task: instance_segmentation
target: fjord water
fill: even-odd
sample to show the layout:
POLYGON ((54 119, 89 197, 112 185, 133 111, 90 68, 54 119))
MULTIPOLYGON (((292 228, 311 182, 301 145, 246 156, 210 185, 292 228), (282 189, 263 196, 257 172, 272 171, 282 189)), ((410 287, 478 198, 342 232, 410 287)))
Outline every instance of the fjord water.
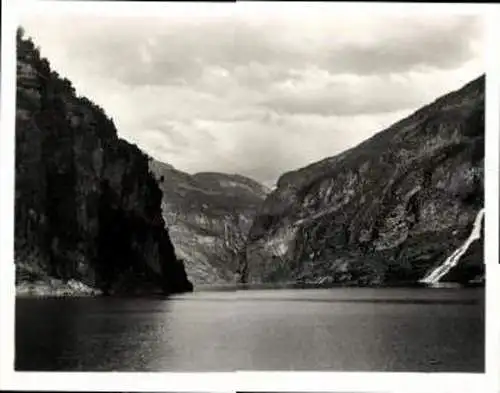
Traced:
POLYGON ((380 289, 358 288, 338 288, 334 289, 297 289, 199 292, 166 298, 118 298, 16 299, 16 369, 47 371, 231 371, 237 369, 267 370, 394 371, 484 372, 484 288, 459 289, 401 288, 380 289))

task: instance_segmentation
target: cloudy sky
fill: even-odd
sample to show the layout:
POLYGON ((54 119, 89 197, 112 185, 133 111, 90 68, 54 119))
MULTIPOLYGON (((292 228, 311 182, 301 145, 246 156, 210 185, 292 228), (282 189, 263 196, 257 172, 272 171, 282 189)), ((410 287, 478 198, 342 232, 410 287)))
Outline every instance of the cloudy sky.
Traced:
POLYGON ((71 14, 63 17, 59 14, 22 18, 21 23, 57 71, 73 82, 79 94, 87 96, 105 109, 114 120, 121 136, 137 144, 152 156, 186 172, 215 171, 244 174, 271 186, 282 173, 338 153, 358 143, 448 91, 457 89, 483 72, 481 19, 461 15, 397 14, 383 16, 343 14, 336 8, 315 10, 312 6, 308 12, 288 13, 284 11, 264 13, 226 12, 181 16, 175 13, 152 17, 120 17, 71 14))

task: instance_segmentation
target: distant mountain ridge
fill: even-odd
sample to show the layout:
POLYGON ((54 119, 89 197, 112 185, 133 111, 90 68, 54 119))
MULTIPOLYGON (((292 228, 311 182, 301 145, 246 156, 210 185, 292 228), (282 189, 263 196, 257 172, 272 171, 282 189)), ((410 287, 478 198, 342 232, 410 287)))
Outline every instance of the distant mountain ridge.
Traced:
MULTIPOLYGON (((284 281, 339 282, 358 284, 380 284, 407 281, 416 282, 437 264, 441 262, 469 236, 476 215, 484 204, 484 75, 463 87, 440 98, 353 148, 300 169, 283 174, 277 182, 277 188, 269 194, 255 217, 246 246, 245 259, 241 267, 243 282, 280 282, 284 281)), ((459 266, 450 272, 447 279, 467 281, 483 274, 482 238, 473 244, 459 266)))
POLYGON ((202 172, 191 175, 176 169, 171 165, 153 159, 150 163, 150 168, 158 180, 163 193, 162 209, 164 218, 169 228, 171 238, 177 253, 184 261, 189 278, 196 284, 217 284, 234 283, 239 280, 239 254, 244 248, 244 242, 254 216, 261 203, 269 192, 267 188, 256 181, 240 175, 211 172, 202 172))

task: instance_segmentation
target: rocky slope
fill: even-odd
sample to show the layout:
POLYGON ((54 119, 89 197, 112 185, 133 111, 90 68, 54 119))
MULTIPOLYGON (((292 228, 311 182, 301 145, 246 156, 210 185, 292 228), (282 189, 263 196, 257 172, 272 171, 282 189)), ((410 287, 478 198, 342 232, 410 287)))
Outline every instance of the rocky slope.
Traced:
POLYGON ((23 32, 19 29, 17 39, 16 179, 15 190, 15 257, 18 289, 33 286, 52 288, 56 292, 60 286, 67 288, 83 288, 82 292, 126 293, 161 290, 165 293, 180 292, 192 289, 181 262, 177 259, 161 214, 161 191, 148 167, 149 158, 136 147, 118 138, 114 124, 102 109, 84 97, 78 97, 70 82, 53 71, 31 40, 23 38, 23 32))
MULTIPOLYGON (((268 196, 253 223, 246 250, 246 261, 241 265, 245 282, 276 282, 283 281, 338 282, 358 284, 381 284, 418 281, 431 269, 445 260, 468 236, 477 213, 483 205, 484 168, 484 77, 480 77, 458 90, 440 98, 361 144, 343 153, 281 176, 277 189, 268 196)), ((444 279, 466 281, 483 273, 482 242, 475 241, 460 263, 444 279)))
POLYGON ((188 277, 196 284, 233 283, 240 280, 238 271, 240 254, 243 247, 255 213, 269 191, 266 187, 251 179, 242 176, 219 173, 200 173, 192 175, 178 170, 167 164, 152 160, 149 167, 155 175, 163 192, 163 200, 162 205, 164 218, 169 228, 170 235, 179 257, 184 260, 188 277))

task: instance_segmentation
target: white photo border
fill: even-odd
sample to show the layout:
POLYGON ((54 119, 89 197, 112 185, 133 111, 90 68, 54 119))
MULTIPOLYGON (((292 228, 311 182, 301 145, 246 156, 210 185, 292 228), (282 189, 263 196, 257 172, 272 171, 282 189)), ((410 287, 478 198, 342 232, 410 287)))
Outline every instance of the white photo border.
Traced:
POLYGON ((0 388, 5 390, 72 391, 117 391, 140 392, 154 391, 199 392, 261 391, 274 392, 284 391, 299 392, 420 392, 499 392, 500 356, 499 292, 500 266, 498 262, 499 172, 500 79, 499 44, 500 31, 499 4, 485 4, 351 3, 347 2, 329 3, 191 3, 88 1, 2 1, 2 42, 0 136, 0 272, 0 388), (73 373, 53 372, 17 372, 13 371, 14 349, 14 304, 15 298, 13 252, 14 148, 16 62, 15 57, 15 34, 19 12, 59 13, 64 14, 70 12, 136 16, 177 12, 182 16, 200 12, 254 12, 262 14, 268 12, 303 12, 309 7, 337 7, 343 12, 366 12, 371 14, 390 12, 464 13, 484 16, 488 32, 485 54, 486 90, 486 136, 485 181, 486 227, 485 256, 487 274, 486 295, 486 374, 452 373, 330 372, 278 372, 178 373, 77 372, 73 373))

